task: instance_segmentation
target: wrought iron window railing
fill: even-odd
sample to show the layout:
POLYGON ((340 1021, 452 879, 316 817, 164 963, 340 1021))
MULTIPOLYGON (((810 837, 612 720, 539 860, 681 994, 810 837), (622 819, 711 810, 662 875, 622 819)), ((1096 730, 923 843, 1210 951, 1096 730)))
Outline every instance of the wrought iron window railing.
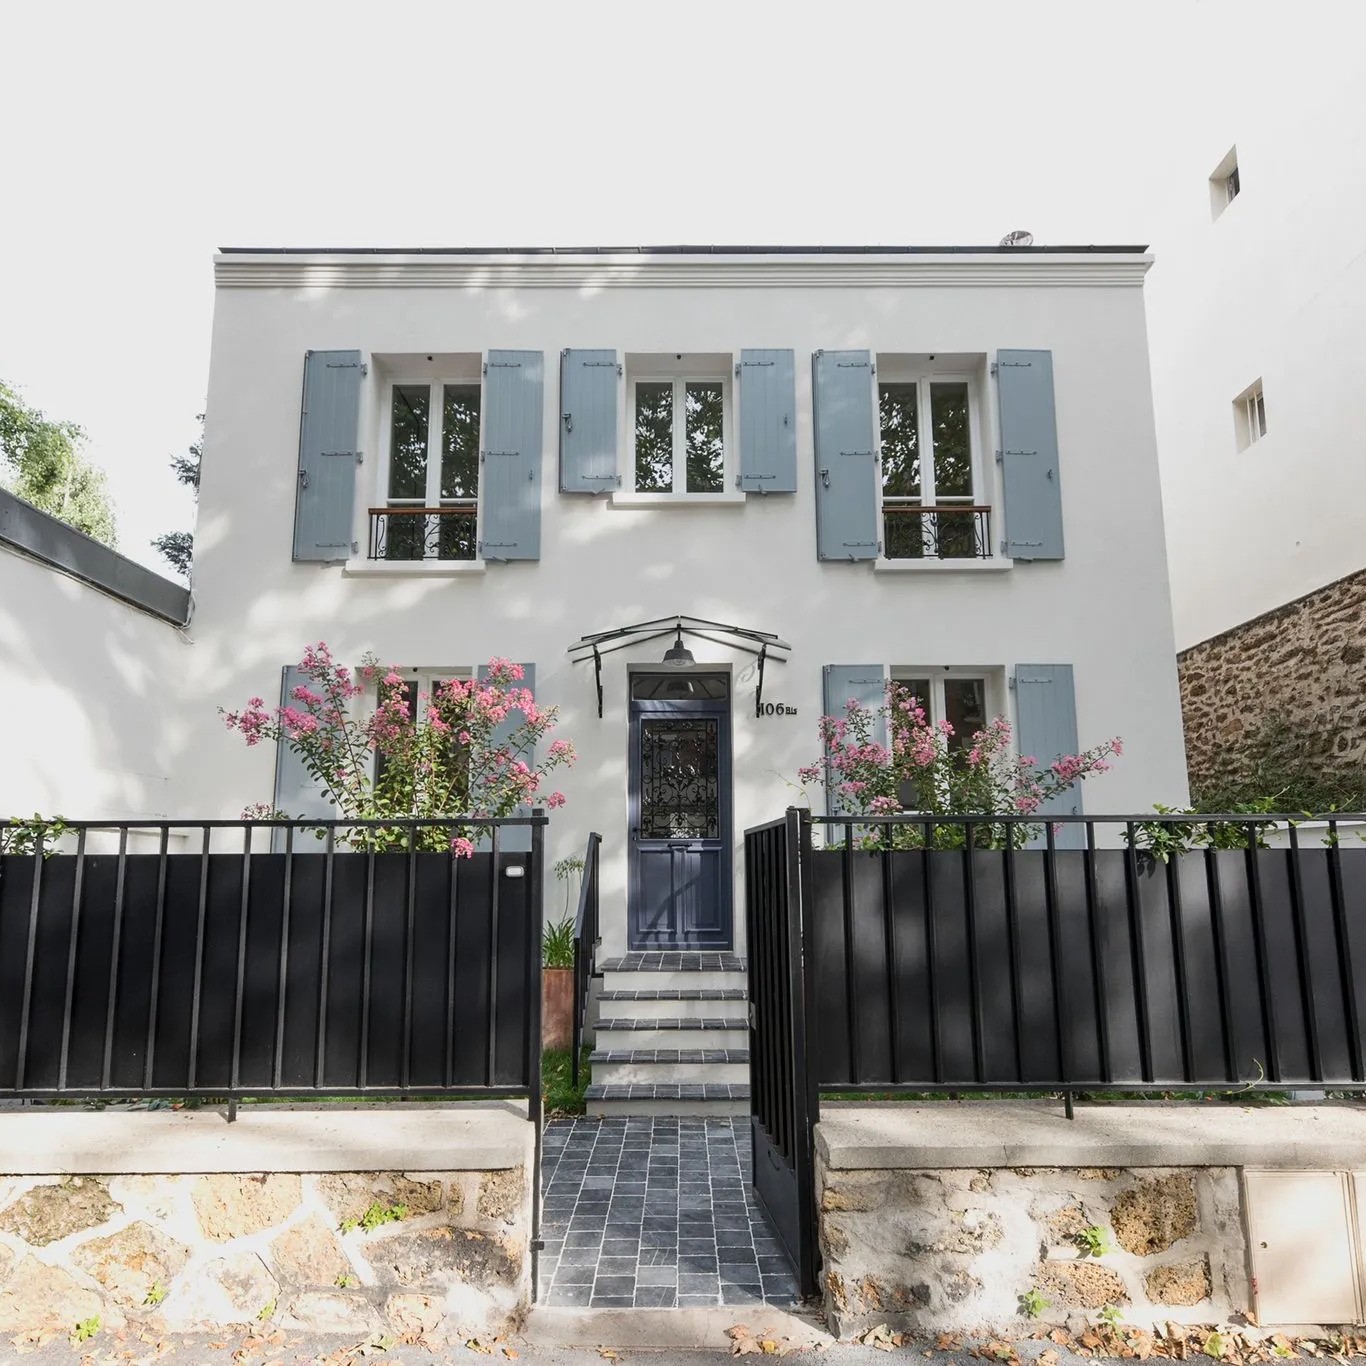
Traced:
POLYGON ((438 560, 474 560, 477 553, 477 501, 469 500, 444 504, 438 507, 405 506, 373 507, 369 509, 368 558, 372 560, 405 561, 438 560))
POLYGON ((883 541, 885 558, 894 559, 986 559, 992 556, 989 507, 963 504, 945 504, 925 505, 914 499, 887 497, 883 501, 883 541))

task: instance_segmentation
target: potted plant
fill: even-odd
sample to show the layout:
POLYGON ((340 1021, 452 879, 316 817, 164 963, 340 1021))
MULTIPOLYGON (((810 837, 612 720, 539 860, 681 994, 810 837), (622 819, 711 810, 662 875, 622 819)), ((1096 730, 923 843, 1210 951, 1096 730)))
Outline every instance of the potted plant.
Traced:
POLYGON ((543 935, 542 1011, 542 1044, 545 1049, 568 1049, 572 1047, 574 1000, 573 965, 574 959, 574 921, 567 916, 557 922, 546 924, 543 935))

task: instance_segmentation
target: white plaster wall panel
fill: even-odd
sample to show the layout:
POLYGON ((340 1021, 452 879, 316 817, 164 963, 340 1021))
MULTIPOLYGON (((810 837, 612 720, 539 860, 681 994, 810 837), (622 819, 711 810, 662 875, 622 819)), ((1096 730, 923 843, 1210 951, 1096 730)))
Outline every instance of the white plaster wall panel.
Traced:
MULTIPOLYGON (((624 651, 604 661, 605 716, 597 718, 591 665, 569 666, 564 651, 582 633, 678 612, 775 631, 794 646, 790 664, 768 667, 764 697, 799 707, 799 716, 754 718, 751 657, 719 646, 693 650, 701 661, 734 667, 735 831, 773 816, 798 795, 788 782, 815 754, 823 664, 851 660, 1007 667, 1023 659, 1073 663, 1081 744, 1123 734, 1128 751, 1113 773, 1087 787, 1088 810, 1132 810, 1186 797, 1140 289, 1142 257, 1116 263, 1108 278, 1095 258, 1080 262, 1073 277, 1048 258, 991 263, 1003 284, 952 257, 940 264, 954 284, 934 284, 933 261, 879 268, 892 285, 724 284, 719 264, 708 288, 650 287, 656 265, 640 262, 636 284, 345 288, 341 266, 329 286, 240 287, 219 282, 197 549, 195 643, 185 688, 195 698, 193 744, 204 761, 186 793, 189 806, 227 816, 270 793, 273 755, 224 732, 214 709, 278 691, 279 670, 308 640, 327 639, 342 660, 370 651, 403 665, 472 665, 496 653, 537 662, 537 696, 562 708, 561 732, 576 741, 581 761, 560 783, 570 803, 551 825, 551 857, 579 851, 590 827, 604 834, 604 890, 609 906, 625 894, 627 663, 658 662, 663 645, 624 651), (357 347, 370 354, 478 353, 497 346, 546 353, 541 560, 443 576, 359 576, 290 561, 302 359, 306 349, 357 347), (810 356, 818 347, 989 356, 1000 346, 1053 350, 1068 559, 996 572, 875 573, 866 565, 820 564, 815 553, 810 356), (796 349, 798 492, 716 507, 626 508, 608 499, 557 494, 558 355, 566 345, 630 352, 731 351, 762 344, 796 349)), ((373 366, 362 414, 363 480, 373 477, 378 407, 373 366)), ((994 440, 994 395, 987 394, 984 442, 994 440)), ((375 492, 364 482, 357 507, 370 506, 375 492)), ((223 273, 247 269, 230 257, 223 273)))

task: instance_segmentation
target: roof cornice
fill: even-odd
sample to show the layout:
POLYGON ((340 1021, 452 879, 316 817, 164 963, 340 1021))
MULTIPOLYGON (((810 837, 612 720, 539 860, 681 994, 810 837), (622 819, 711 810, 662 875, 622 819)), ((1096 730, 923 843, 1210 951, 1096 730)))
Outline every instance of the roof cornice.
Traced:
POLYGON ((319 253, 231 251, 214 257, 215 281, 218 288, 322 289, 353 288, 450 288, 474 291, 537 288, 843 288, 1140 286, 1153 258, 1138 252, 932 254, 731 256, 641 255, 443 255, 432 253, 319 253))

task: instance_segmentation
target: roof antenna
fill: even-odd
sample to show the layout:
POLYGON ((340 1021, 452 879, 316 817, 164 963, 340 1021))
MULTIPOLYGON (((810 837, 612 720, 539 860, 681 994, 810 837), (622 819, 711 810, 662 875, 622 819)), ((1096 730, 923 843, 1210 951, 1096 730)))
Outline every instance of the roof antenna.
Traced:
POLYGON ((1026 230, 1013 230, 1000 240, 999 247, 1026 247, 1033 244, 1033 234, 1026 230))

